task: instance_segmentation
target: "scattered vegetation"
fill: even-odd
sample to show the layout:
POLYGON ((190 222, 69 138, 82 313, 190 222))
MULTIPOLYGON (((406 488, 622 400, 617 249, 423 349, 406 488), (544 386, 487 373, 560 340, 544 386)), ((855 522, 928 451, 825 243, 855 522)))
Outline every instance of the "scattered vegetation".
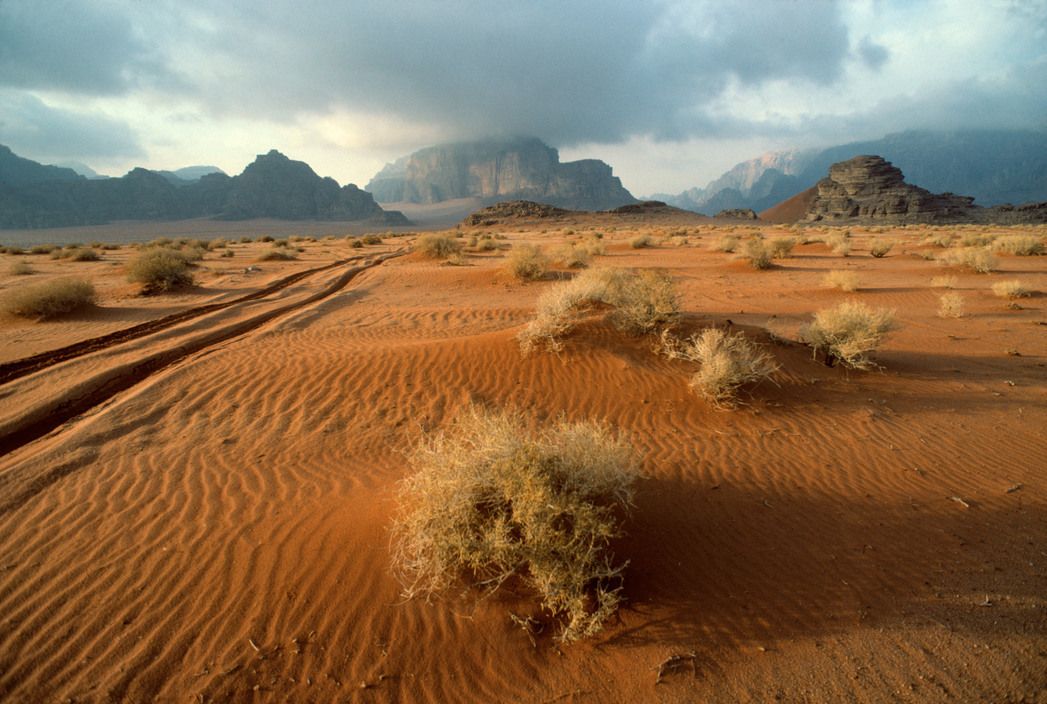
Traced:
POLYGON ((824 354, 826 363, 830 366, 839 363, 851 368, 863 369, 873 366, 867 355, 875 350, 889 331, 893 329, 893 311, 882 309, 874 309, 861 302, 848 301, 831 308, 817 312, 812 322, 800 329, 800 339, 812 347, 816 355, 820 351, 824 354))
POLYGON ((1034 235, 1006 235, 999 238, 992 242, 992 250, 1018 256, 1036 256, 1045 254, 1045 247, 1043 239, 1034 235))
POLYGON ((30 275, 35 273, 35 271, 31 265, 25 260, 16 260, 11 263, 8 270, 9 274, 17 276, 30 275))
POLYGON ((837 288, 844 291, 853 292, 857 290, 859 286, 859 278, 856 272, 844 270, 830 270, 823 278, 823 285, 830 288, 837 288))
POLYGON ((998 268, 998 261, 988 247, 961 247, 963 248, 949 249, 942 253, 938 260, 942 265, 964 267, 980 273, 990 273, 998 268))
POLYGON ((519 244, 512 249, 506 261, 506 267, 510 274, 520 281, 535 281, 544 277, 549 267, 549 260, 539 246, 528 244, 519 244))
POLYGON ((939 298, 938 316, 944 318, 962 318, 965 314, 965 301, 962 295, 956 292, 942 294, 939 298))
POLYGON ((426 257, 436 259, 444 259, 451 255, 461 251, 461 245, 455 238, 445 235, 426 234, 418 237, 413 246, 415 251, 426 257))
POLYGON ((661 335, 661 351, 669 357, 699 363, 699 370, 691 377, 690 386, 698 395, 719 406, 732 406, 736 404, 737 391, 742 385, 758 382, 771 376, 779 368, 772 358, 739 333, 731 334, 719 328, 709 328, 682 341, 666 330, 661 335))
POLYGON ((715 251, 727 253, 733 253, 737 247, 740 239, 734 235, 723 235, 711 244, 711 248, 715 251))
POLYGON ((654 242, 651 236, 644 234, 645 235, 640 235, 631 239, 629 243, 633 249, 649 248, 654 246, 654 242))
POLYGON ((935 276, 937 277, 932 277, 930 285, 935 288, 955 289, 958 284, 958 278, 955 276, 935 276))
POLYGON ((556 250, 555 259, 562 265, 569 268, 585 268, 591 263, 592 255, 585 244, 566 244, 556 250))
POLYGON ((925 245, 935 246, 941 248, 946 248, 950 247, 955 239, 953 235, 945 233, 931 233, 920 242, 925 245))
POLYGON ((382 244, 383 240, 381 236, 376 234, 365 234, 360 239, 364 245, 375 245, 382 244))
POLYGON ((74 312, 93 305, 95 298, 95 289, 90 282, 80 279, 56 279, 9 290, 0 301, 0 308, 3 312, 21 317, 43 320, 74 312))
POLYGON ((1015 299, 1030 296, 1031 292, 1019 279, 1001 281, 993 284, 991 288, 995 295, 1002 298, 1015 299))
POLYGON ((748 260, 750 265, 755 269, 760 270, 769 269, 772 265, 772 250, 760 237, 752 237, 746 241, 743 257, 748 260))
POLYGON ((771 254, 774 259, 783 259, 789 257, 798 240, 792 237, 775 237, 770 240, 768 244, 771 254))
POLYGON ((569 642, 598 633, 620 604, 624 563, 616 563, 609 545, 621 532, 621 520, 631 505, 634 482, 639 472, 635 454, 626 442, 603 425, 561 422, 532 432, 519 414, 488 412, 473 406, 459 416, 448 430, 425 439, 410 458, 414 473, 404 480, 399 491, 400 510, 393 529, 393 560, 407 597, 430 596, 464 581, 492 593, 510 578, 518 578, 539 596, 543 609, 563 623, 558 639, 569 642))
POLYGON ((273 248, 263 253, 258 257, 258 261, 284 261, 297 259, 297 256, 286 248, 273 247, 273 248))
POLYGON ((829 234, 825 239, 825 243, 831 250, 835 254, 843 257, 847 257, 851 251, 852 245, 848 232, 829 234))
POLYGON ((618 269, 591 269, 583 272, 571 280, 557 284, 544 292, 538 301, 535 318, 518 335, 522 350, 526 353, 543 346, 554 351, 562 349, 562 339, 577 323, 581 318, 598 305, 611 307, 610 320, 619 329, 636 334, 643 334, 671 324, 679 316, 679 306, 671 278, 663 272, 644 270, 637 272, 618 269))
POLYGON ((191 262, 187 255, 179 251, 164 247, 145 249, 127 263, 128 280, 142 284, 142 292, 147 295, 165 292, 192 285, 191 262))
POLYGON ((883 258, 890 252, 893 247, 893 242, 882 238, 878 238, 870 241, 870 255, 876 258, 883 258))

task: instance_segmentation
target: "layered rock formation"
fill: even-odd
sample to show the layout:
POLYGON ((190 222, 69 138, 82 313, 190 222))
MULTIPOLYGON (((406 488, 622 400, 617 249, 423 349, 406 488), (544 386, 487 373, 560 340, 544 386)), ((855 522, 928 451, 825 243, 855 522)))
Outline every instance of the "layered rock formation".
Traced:
POLYGON ((950 193, 934 194, 923 188, 906 183, 901 171, 880 156, 862 155, 831 165, 828 176, 817 183, 802 219, 809 222, 830 221, 874 221, 886 223, 967 222, 1012 224, 1047 222, 1047 203, 1032 203, 1020 206, 1003 205, 985 209, 973 204, 974 198, 950 193))
POLYGON ((742 208, 720 210, 715 216, 717 218, 731 219, 754 220, 758 219, 757 215, 752 209, 742 208))
POLYGON ((636 201, 604 162, 592 159, 561 163, 557 151, 533 137, 509 140, 494 140, 436 146, 423 149, 388 165, 374 177, 366 187, 379 202, 433 203, 462 198, 479 198, 487 202, 503 200, 528 200, 575 210, 605 210, 636 201))
POLYGON ((259 218, 298 220, 367 221, 390 225, 407 224, 407 220, 400 212, 383 210, 370 195, 351 184, 341 187, 332 179, 319 177, 305 162, 293 161, 275 150, 260 156, 238 176, 230 177, 220 172, 206 174, 191 182, 166 173, 137 168, 120 178, 89 180, 69 170, 43 166, 16 156, 0 147, 0 228, 33 228, 102 224, 117 220, 173 220, 206 217, 235 220, 259 218))

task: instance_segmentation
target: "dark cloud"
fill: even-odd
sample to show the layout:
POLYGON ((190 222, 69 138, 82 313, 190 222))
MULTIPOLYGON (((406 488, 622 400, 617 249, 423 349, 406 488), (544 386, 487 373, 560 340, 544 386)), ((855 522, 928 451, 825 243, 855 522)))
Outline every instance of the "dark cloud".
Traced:
POLYGON ((874 42, 868 35, 862 38, 857 48, 858 54, 864 63, 873 70, 878 70, 885 64, 889 57, 889 52, 885 47, 874 42))
POLYGON ((271 119, 291 120, 296 114, 341 109, 401 116, 441 127, 449 136, 508 133, 534 133, 560 145, 588 141, 619 141, 637 133, 669 138, 698 134, 707 126, 702 107, 732 84, 753 85, 780 78, 826 84, 838 78, 849 58, 847 29, 835 3, 682 3, 537 0, 525 3, 457 2, 331 3, 265 2, 186 2, 164 18, 164 33, 178 39, 179 47, 162 43, 169 55, 197 56, 194 75, 181 74, 203 106, 218 114, 262 114, 271 119))
POLYGON ((134 26, 124 7, 109 3, 62 0, 0 0, 0 86, 61 91, 94 95, 117 94, 147 82, 169 81, 170 77, 161 56, 134 26))
POLYGON ((143 151, 131 128, 126 123, 91 114, 76 113, 47 106, 36 97, 17 92, 0 90, 0 142, 18 153, 35 159, 52 160, 89 160, 97 158, 137 158, 143 155, 143 151))

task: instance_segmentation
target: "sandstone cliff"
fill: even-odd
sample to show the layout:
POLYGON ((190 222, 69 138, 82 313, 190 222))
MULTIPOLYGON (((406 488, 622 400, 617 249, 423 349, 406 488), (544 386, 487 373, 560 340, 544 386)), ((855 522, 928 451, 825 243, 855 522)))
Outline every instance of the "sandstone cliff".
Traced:
POLYGON ((480 198, 488 202, 503 200, 528 200, 576 210, 605 210, 636 201, 612 173, 612 168, 600 160, 583 160, 561 164, 557 150, 532 137, 444 145, 426 148, 385 167, 365 188, 380 202, 434 203, 461 198, 480 198))

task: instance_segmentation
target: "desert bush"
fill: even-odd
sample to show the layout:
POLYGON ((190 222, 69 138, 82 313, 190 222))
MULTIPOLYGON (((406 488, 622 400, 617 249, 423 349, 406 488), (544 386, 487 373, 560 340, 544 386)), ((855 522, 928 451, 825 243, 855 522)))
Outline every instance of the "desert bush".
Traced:
POLYGON ((55 245, 46 244, 42 245, 36 245, 30 248, 27 253, 33 255, 38 255, 49 254, 53 252, 57 247, 55 245))
POLYGON ((990 273, 998 267, 998 261, 989 248, 985 247, 965 247, 954 249, 949 249, 942 253, 938 260, 941 264, 949 266, 958 266, 970 269, 979 273, 990 273))
POLYGON ((938 316, 944 318, 960 318, 964 316, 965 304, 964 298, 960 293, 953 292, 942 294, 939 298, 938 316))
POLYGON ((987 247, 993 244, 997 236, 987 233, 967 232, 960 235, 958 241, 954 242, 951 246, 970 247, 987 247))
POLYGON ((651 236, 645 234, 632 238, 629 242, 630 246, 634 249, 646 248, 654 246, 654 242, 651 236))
POLYGON ((445 235, 426 234, 418 237, 414 244, 413 249, 425 257, 437 259, 443 259, 461 250, 461 245, 455 238, 445 235))
POLYGON ((11 263, 8 270, 9 274, 17 276, 28 275, 35 273, 35 271, 31 265, 25 260, 18 260, 11 263))
POLYGON ((375 245, 382 244, 383 240, 381 236, 376 234, 366 234, 361 238, 364 245, 375 245))
POLYGON ((859 285, 859 277, 855 272, 844 270, 831 270, 824 276, 822 281, 824 286, 832 288, 837 288, 844 291, 852 292, 858 289, 859 285))
POLYGON ((711 244, 711 249, 714 251, 729 253, 733 253, 737 247, 740 239, 734 235, 723 235, 711 244))
POLYGON ((683 341, 676 338, 667 330, 662 332, 661 351, 670 357, 698 363, 700 367, 690 380, 691 387, 698 395, 719 406, 731 406, 735 404, 738 389, 745 384, 754 383, 770 377, 778 368, 771 357, 739 333, 731 334, 717 328, 709 328, 683 341))
POLYGON ((590 264, 592 256, 587 247, 583 244, 572 245, 566 244, 556 250, 555 256, 555 260, 564 266, 570 268, 585 268, 590 264))
POLYGON ((527 353, 543 345, 556 352, 563 348, 561 340, 594 305, 602 304, 611 307, 610 320, 619 329, 635 334, 643 334, 673 323, 679 315, 678 303, 671 278, 665 273, 647 270, 637 272, 618 269, 591 269, 583 272, 571 280, 554 285, 539 297, 535 317, 518 335, 522 350, 527 353))
POLYGON ((227 249, 229 242, 225 239, 221 238, 217 238, 207 242, 207 249, 211 251, 218 249, 227 249))
POLYGON ((353 238, 350 243, 350 248, 363 248, 364 244, 360 238, 353 238))
POLYGON ((936 276, 931 279, 930 285, 935 288, 955 289, 958 284, 958 280, 956 276, 936 276))
POLYGON ((157 238, 148 242, 146 246, 149 247, 167 247, 173 245, 173 240, 169 238, 163 237, 161 238, 157 238))
POLYGON ((58 279, 25 286, 20 286, 7 292, 0 301, 0 308, 3 312, 21 317, 40 319, 47 319, 77 311, 93 304, 95 299, 95 291, 92 283, 81 279, 58 279))
POLYGON ((750 265, 755 269, 760 270, 771 268, 772 263, 772 250, 763 240, 757 237, 752 237, 746 241, 742 257, 748 260, 750 265))
POLYGON ((797 242, 796 238, 790 237, 775 237, 770 240, 768 244, 770 249, 771 255, 774 259, 783 259, 788 257, 791 253, 797 242))
POLYGON ((78 248, 79 249, 65 250, 65 257, 72 261, 81 262, 99 261, 101 258, 95 250, 78 248))
POLYGON ((127 263, 128 280, 142 284, 144 294, 154 294, 192 285, 193 281, 190 269, 191 265, 189 258, 182 252, 167 248, 151 248, 142 251, 127 263))
POLYGON ((539 246, 528 244, 520 244, 512 249, 506 260, 506 270, 517 279, 523 281, 533 281, 541 279, 548 272, 549 260, 539 246))
POLYGON ((868 354, 876 349, 886 335, 893 327, 893 311, 882 309, 874 309, 858 301, 846 301, 832 308, 817 312, 812 322, 801 328, 800 339, 810 345, 816 354, 820 351, 825 355, 826 363, 831 366, 837 363, 853 368, 867 368, 873 365, 868 358, 868 354))
POLYGON ((834 233, 825 237, 825 244, 830 248, 833 253, 843 257, 847 257, 851 250, 852 244, 847 233, 834 233))
POLYGON ((1031 291, 1025 287, 1019 279, 1003 281, 992 284, 991 289, 995 295, 1002 298, 1014 299, 1031 295, 1031 291))
POLYGON ((250 243, 254 241, 253 240, 250 236, 243 236, 239 238, 239 243, 244 244, 250 243))
POLYGON ((669 237, 666 242, 672 246, 677 247, 683 247, 689 245, 689 240, 687 236, 677 234, 669 237))
POLYGON ((583 247, 590 256, 602 256, 606 255, 606 245, 601 241, 602 237, 602 233, 594 233, 600 237, 598 238, 590 239, 583 242, 578 246, 583 247))
POLYGON ((1006 235, 997 239, 992 242, 992 250, 1018 256, 1032 256, 1043 255, 1045 251, 1044 241, 1039 237, 1032 235, 1006 235))
POLYGON ((946 248, 950 247, 955 239, 953 235, 946 233, 932 233, 925 237, 921 242, 921 244, 939 247, 940 248, 946 248))
POLYGON ((870 255, 876 258, 883 258, 890 252, 893 247, 893 242, 881 238, 870 241, 870 255))
POLYGON ((398 514, 393 527, 393 562, 407 598, 434 595, 464 581, 492 593, 512 577, 520 580, 539 597, 543 609, 563 623, 559 640, 569 642, 597 633, 620 606, 624 563, 615 562, 610 542, 622 534, 621 520, 632 504, 633 485, 639 473, 636 455, 627 443, 602 424, 559 422, 532 432, 520 414, 490 412, 474 407, 461 414, 448 430, 425 439, 410 458, 413 471, 400 485, 398 514))
POLYGON ((258 261, 285 261, 297 259, 297 256, 286 248, 275 247, 263 253, 258 257, 258 261))
POLYGON ((235 256, 235 252, 231 249, 224 249, 219 256, 223 258, 231 258, 235 256))

